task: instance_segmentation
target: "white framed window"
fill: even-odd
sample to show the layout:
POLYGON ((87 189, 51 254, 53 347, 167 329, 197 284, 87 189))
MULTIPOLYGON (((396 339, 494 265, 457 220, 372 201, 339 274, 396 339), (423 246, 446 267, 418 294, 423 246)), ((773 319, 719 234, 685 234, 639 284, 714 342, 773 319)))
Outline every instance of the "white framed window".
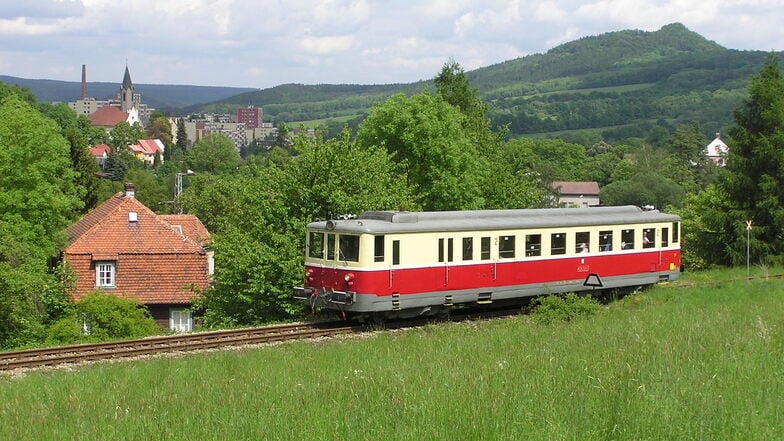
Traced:
POLYGON ((176 332, 188 332, 192 331, 192 317, 190 309, 175 309, 173 308, 169 310, 169 328, 176 332))
POLYGON ((111 261, 95 262, 96 278, 96 288, 111 288, 115 287, 116 263, 111 261))

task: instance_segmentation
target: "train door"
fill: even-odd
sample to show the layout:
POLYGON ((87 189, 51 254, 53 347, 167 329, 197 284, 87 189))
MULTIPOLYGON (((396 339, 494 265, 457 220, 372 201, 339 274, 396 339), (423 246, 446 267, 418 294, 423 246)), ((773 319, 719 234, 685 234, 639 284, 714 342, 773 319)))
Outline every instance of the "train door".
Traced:
POLYGON ((454 237, 438 236, 438 262, 443 265, 444 271, 443 275, 444 279, 444 286, 449 286, 449 277, 450 265, 454 260, 454 237))

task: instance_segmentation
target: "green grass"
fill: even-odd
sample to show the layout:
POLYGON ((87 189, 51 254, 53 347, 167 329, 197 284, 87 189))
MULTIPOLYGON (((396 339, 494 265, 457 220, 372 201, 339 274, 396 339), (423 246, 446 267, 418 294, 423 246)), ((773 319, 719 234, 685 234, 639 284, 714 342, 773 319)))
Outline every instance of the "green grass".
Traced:
MULTIPOLYGON (((700 273, 694 280, 724 279, 724 283, 688 288, 666 285, 616 301, 589 318, 543 325, 529 316, 497 321, 427 326, 416 330, 373 334, 365 338, 284 344, 270 347, 185 356, 179 358, 96 364, 69 370, 38 371, 0 381, 0 438, 19 440, 137 440, 158 439, 237 440, 282 439, 474 440, 523 439, 546 440, 784 440, 784 359, 784 281, 763 278, 745 281, 745 269, 730 273, 700 273)), ((767 270, 755 268, 755 276, 767 270)))

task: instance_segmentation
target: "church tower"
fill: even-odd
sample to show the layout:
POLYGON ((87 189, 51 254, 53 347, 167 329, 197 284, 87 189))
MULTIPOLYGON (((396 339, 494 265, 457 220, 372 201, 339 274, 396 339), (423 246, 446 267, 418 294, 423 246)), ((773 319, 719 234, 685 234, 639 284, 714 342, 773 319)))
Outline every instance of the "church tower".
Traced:
POLYGON ((130 76, 129 70, 127 64, 126 67, 120 93, 121 110, 124 112, 128 112, 137 105, 136 99, 132 82, 130 76))

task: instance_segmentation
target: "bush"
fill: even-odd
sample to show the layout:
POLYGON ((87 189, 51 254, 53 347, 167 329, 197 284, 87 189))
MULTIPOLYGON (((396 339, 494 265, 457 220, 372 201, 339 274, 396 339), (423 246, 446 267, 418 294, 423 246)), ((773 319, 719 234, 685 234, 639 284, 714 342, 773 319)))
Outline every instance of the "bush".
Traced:
POLYGON ((531 315, 535 321, 545 324, 550 324, 554 322, 569 322, 579 318, 595 315, 599 311, 601 304, 590 296, 579 296, 573 293, 568 293, 564 295, 548 295, 534 299, 533 303, 533 307, 531 315))
POLYGON ((135 299, 125 298, 95 292, 86 296, 75 304, 74 312, 58 320, 49 327, 47 334, 47 344, 70 344, 139 338, 147 336, 159 334, 162 330, 151 317, 146 309, 135 299))

